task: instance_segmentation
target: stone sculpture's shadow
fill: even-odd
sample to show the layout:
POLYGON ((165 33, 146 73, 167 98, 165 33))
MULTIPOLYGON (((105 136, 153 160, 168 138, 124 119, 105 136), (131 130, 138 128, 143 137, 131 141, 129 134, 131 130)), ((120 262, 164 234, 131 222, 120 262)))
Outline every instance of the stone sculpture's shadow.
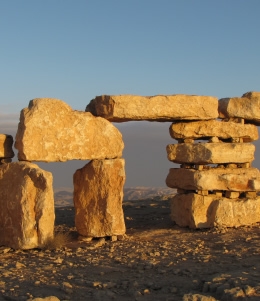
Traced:
MULTIPOLYGON (((145 199, 147 200, 124 201, 123 204, 124 217, 126 226, 126 233, 130 234, 134 232, 141 232, 149 230, 164 229, 168 229, 172 228, 174 224, 170 218, 170 205, 169 200, 159 200, 145 199)), ((75 217, 75 211, 74 207, 70 206, 66 206, 62 207, 55 207, 55 232, 64 232, 71 233, 74 237, 77 232, 74 221, 75 217)))

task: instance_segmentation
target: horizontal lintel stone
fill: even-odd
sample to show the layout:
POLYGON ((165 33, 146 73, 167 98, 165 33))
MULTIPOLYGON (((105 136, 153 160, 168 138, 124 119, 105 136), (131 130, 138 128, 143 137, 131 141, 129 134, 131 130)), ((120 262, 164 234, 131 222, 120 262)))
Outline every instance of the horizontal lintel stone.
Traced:
POLYGON ((209 164, 232 163, 241 163, 252 162, 254 159, 255 145, 248 143, 197 143, 189 144, 181 143, 179 144, 171 144, 166 147, 168 158, 171 161, 182 164, 182 163, 199 164, 209 164))
POLYGON ((136 121, 140 120, 157 121, 191 120, 206 120, 218 118, 218 100, 216 97, 191 95, 175 94, 177 95, 163 95, 149 96, 127 95, 106 95, 98 96, 90 101, 86 108, 86 112, 91 112, 93 115, 102 117, 114 122, 136 121))

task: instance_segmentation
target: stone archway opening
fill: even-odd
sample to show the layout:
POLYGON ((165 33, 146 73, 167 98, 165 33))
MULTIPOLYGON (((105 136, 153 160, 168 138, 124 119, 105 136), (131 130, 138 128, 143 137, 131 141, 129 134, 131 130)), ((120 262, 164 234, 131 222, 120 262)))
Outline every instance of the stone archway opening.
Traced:
MULTIPOLYGON (((36 99, 30 102, 28 108, 22 110, 15 145, 18 150, 18 163, 10 164, 10 168, 22 170, 15 173, 19 176, 26 172, 24 186, 20 187, 24 200, 31 202, 28 206, 37 212, 30 212, 36 235, 30 247, 45 237, 46 216, 53 211, 50 190, 52 183, 50 175, 27 161, 62 162, 72 160, 90 160, 90 162, 74 173, 75 222, 78 233, 86 237, 120 236, 125 233, 122 208, 123 190, 125 179, 124 159, 122 159, 123 143, 121 134, 111 122, 141 121, 173 122, 170 128, 170 135, 179 142, 167 145, 167 156, 170 161, 180 164, 180 168, 172 168, 166 179, 167 186, 177 189, 177 194, 171 202, 171 216, 173 221, 182 227, 199 228, 212 227, 216 222, 230 226, 241 225, 241 212, 244 212, 242 224, 249 224, 259 221, 258 206, 260 199, 256 194, 260 187, 260 178, 259 171, 251 167, 251 163, 254 159, 254 146, 251 142, 258 138, 257 129, 254 124, 259 122, 260 118, 252 114, 240 116, 244 104, 255 106, 254 101, 258 99, 260 93, 252 92, 243 95, 241 99, 235 98, 236 103, 232 107, 233 99, 219 100, 210 96, 176 95, 147 97, 127 95, 95 97, 87 107, 85 112, 73 111, 67 104, 55 99, 36 99), (231 217, 224 214, 231 205, 231 212, 240 212, 231 217), (206 143, 195 143, 196 139, 207 139, 206 143), (231 110, 226 109, 230 104, 231 110), (218 120, 219 116, 224 122, 218 120), (215 165, 212 169, 211 164, 215 165)), ((8 175, 9 164, 2 168, 8 175)), ((25 218, 21 213, 21 219, 25 218)))

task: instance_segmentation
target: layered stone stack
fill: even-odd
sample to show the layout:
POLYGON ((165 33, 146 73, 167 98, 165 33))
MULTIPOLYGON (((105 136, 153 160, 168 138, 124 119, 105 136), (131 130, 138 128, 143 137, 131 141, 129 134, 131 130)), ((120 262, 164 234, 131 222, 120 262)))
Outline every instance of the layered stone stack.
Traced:
POLYGON ((217 225, 231 227, 243 225, 249 225, 260 221, 260 198, 257 194, 260 181, 260 174, 258 169, 251 167, 251 163, 254 159, 255 146, 251 142, 258 139, 257 127, 251 123, 258 123, 260 119, 259 109, 260 99, 260 93, 245 93, 242 98, 220 99, 219 104, 219 117, 224 120, 215 120, 188 122, 177 122, 172 124, 170 128, 170 135, 179 143, 167 146, 168 159, 173 162, 181 164, 180 168, 171 168, 166 180, 167 187, 177 188, 177 195, 171 200, 171 219, 181 226, 187 226, 191 228, 209 228, 217 225))

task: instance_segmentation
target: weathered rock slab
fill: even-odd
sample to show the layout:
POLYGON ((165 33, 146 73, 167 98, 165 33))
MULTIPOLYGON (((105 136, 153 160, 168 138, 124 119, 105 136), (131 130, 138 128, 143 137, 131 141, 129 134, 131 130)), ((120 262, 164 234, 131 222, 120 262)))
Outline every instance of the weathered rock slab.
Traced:
POLYGON ((10 135, 0 134, 0 159, 3 158, 12 158, 14 157, 14 153, 12 148, 13 142, 13 137, 10 135))
POLYGON ((251 162, 254 160, 254 156, 255 146, 249 143, 181 143, 179 144, 172 144, 168 145, 166 149, 168 155, 168 159, 176 163, 206 164, 233 163, 242 163, 251 162))
POLYGON ((255 186, 253 180, 256 180, 260 181, 260 171, 256 168, 233 168, 235 169, 227 168, 214 168, 202 170, 189 169, 181 168, 171 168, 168 175, 166 179, 166 183, 168 187, 186 190, 220 190, 243 191, 253 191, 255 186))
POLYGON ((90 162, 82 168, 76 171, 73 178, 74 186, 75 225, 80 235, 90 237, 101 237, 119 235, 124 234, 126 230, 125 227, 122 205, 123 195, 123 188, 125 181, 125 164, 124 159, 112 159, 110 160, 94 160, 90 162))
POLYGON ((184 122, 173 123, 170 127, 170 134, 172 138, 177 139, 201 139, 206 138, 217 137, 222 139, 243 138, 248 142, 253 141, 258 139, 258 131, 256 126, 251 124, 242 124, 234 122, 223 122, 215 120, 210 120, 206 121, 184 122))
POLYGON ((260 123, 260 92, 248 92, 244 94, 241 96, 243 97, 224 98, 219 100, 219 117, 222 118, 238 118, 236 117, 242 118, 249 121, 250 122, 258 124, 260 123))
POLYGON ((98 96, 89 103, 86 108, 86 111, 91 113, 96 116, 100 116, 114 122, 135 121, 141 120, 156 121, 190 120, 206 120, 218 118, 218 102, 217 98, 209 96, 183 95, 178 94, 180 95, 164 95, 148 96, 126 95, 106 95, 98 96))
POLYGON ((192 193, 186 194, 177 194, 171 201, 171 219, 178 225, 182 227, 199 228, 210 228, 215 226, 230 227, 235 227, 251 225, 260 221, 260 197, 249 199, 237 199, 219 198, 213 195, 204 196, 192 193))
POLYGON ((54 99, 43 98, 30 101, 29 106, 21 111, 20 120, 16 137, 15 147, 18 149, 18 160, 51 162, 73 160, 83 160, 100 159, 121 157, 124 145, 122 140, 122 136, 118 129, 112 124, 103 118, 95 117, 89 113, 72 110, 70 106, 60 100, 54 99))
POLYGON ((4 245, 16 249, 27 249, 36 248, 42 245, 49 239, 53 238, 55 213, 54 215, 54 202, 52 184, 52 174, 39 168, 37 165, 26 162, 12 162, 14 163, 0 165, 0 245, 4 245))

